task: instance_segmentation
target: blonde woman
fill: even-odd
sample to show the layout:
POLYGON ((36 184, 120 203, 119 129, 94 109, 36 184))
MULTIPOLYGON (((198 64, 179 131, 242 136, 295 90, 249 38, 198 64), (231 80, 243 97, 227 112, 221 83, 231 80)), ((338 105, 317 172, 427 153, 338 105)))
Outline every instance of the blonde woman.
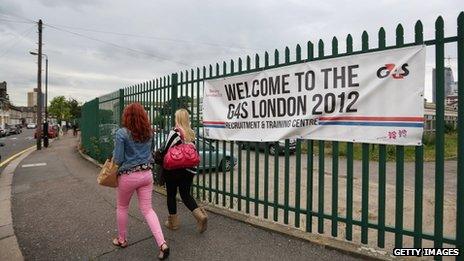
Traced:
MULTIPOLYGON (((166 184, 167 196, 167 203, 169 214, 168 219, 165 223, 166 227, 172 230, 178 229, 179 225, 179 219, 177 213, 177 204, 176 200, 177 190, 178 188, 182 200, 186 207, 191 211, 197 222, 198 232, 203 233, 207 228, 207 216, 205 210, 199 207, 190 193, 194 175, 198 172, 196 168, 187 168, 185 169, 165 170, 164 175, 166 184)), ((189 114, 187 110, 183 109, 178 109, 175 114, 175 127, 169 134, 165 145, 162 152, 164 156, 169 148, 184 143, 194 143, 195 139, 195 134, 191 127, 189 114)))

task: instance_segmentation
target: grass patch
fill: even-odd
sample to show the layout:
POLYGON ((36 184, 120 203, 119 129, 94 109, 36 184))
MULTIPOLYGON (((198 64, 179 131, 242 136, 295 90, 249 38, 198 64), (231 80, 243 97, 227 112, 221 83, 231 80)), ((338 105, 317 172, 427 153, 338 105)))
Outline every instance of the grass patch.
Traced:
MULTIPOLYGON (((444 154, 445 160, 452 160, 457 158, 457 132, 450 133, 445 134, 445 149, 444 154)), ((424 153, 424 161, 435 161, 435 144, 436 140, 434 134, 425 134, 423 139, 424 153)), ((369 144, 369 160, 378 161, 379 159, 379 145, 375 144, 369 144)), ((405 161, 415 161, 415 146, 406 146, 404 149, 405 161)), ((396 146, 387 145, 386 153, 387 155, 387 161, 396 161, 396 146)), ((356 160, 362 160, 362 144, 357 143, 353 145, 353 158, 356 160)), ((347 142, 339 142, 339 156, 347 156, 347 142)), ((332 155, 332 141, 325 141, 324 144, 325 155, 332 155)), ((318 152, 318 141, 314 141, 314 146, 313 151, 317 156, 318 152)), ((302 150, 305 154, 307 150, 306 146, 306 142, 302 142, 302 150)))

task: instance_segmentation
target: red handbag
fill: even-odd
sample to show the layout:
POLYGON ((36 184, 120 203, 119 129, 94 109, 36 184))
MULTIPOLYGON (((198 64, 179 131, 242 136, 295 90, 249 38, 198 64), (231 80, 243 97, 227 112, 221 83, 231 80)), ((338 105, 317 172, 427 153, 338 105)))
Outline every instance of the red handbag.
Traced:
POLYGON ((192 143, 183 143, 178 145, 170 147, 164 157, 163 162, 163 167, 168 170, 181 169, 186 168, 190 168, 198 166, 200 162, 200 156, 196 149, 195 145, 192 143))

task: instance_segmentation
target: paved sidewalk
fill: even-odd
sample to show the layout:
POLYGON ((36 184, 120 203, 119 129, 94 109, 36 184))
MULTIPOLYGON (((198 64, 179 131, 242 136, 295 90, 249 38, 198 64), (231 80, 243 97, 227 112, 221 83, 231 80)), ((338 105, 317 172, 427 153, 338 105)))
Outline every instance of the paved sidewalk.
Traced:
MULTIPOLYGON (((158 252, 148 227, 138 209, 134 197, 131 204, 128 230, 130 246, 125 249, 117 249, 111 245, 111 238, 116 235, 115 193, 114 189, 99 186, 96 182, 96 176, 99 170, 95 165, 81 158, 76 149, 77 138, 68 136, 54 142, 49 149, 34 152, 20 163, 14 174, 12 202, 13 226, 22 252, 26 260, 98 259, 103 260, 154 260, 158 252), (36 164, 28 167, 24 164, 36 164)), ((171 260, 353 260, 357 259, 323 247, 276 233, 260 229, 244 223, 211 213, 207 231, 203 234, 197 234, 194 219, 185 207, 178 203, 181 225, 179 230, 174 232, 164 229, 165 236, 171 248, 171 260)), ((153 206, 161 221, 165 220, 167 213, 164 196, 154 193, 153 198, 153 206)))

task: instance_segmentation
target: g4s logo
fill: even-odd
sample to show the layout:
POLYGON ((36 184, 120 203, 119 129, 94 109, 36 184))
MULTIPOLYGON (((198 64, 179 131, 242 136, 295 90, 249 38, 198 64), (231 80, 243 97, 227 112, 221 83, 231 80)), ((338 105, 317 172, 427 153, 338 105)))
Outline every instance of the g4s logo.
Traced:
POLYGON ((382 67, 377 70, 377 77, 381 79, 384 78, 388 77, 390 75, 395 79, 402 79, 408 75, 409 75, 409 70, 407 69, 408 65, 407 62, 400 67, 395 69, 395 64, 386 64, 382 67))

